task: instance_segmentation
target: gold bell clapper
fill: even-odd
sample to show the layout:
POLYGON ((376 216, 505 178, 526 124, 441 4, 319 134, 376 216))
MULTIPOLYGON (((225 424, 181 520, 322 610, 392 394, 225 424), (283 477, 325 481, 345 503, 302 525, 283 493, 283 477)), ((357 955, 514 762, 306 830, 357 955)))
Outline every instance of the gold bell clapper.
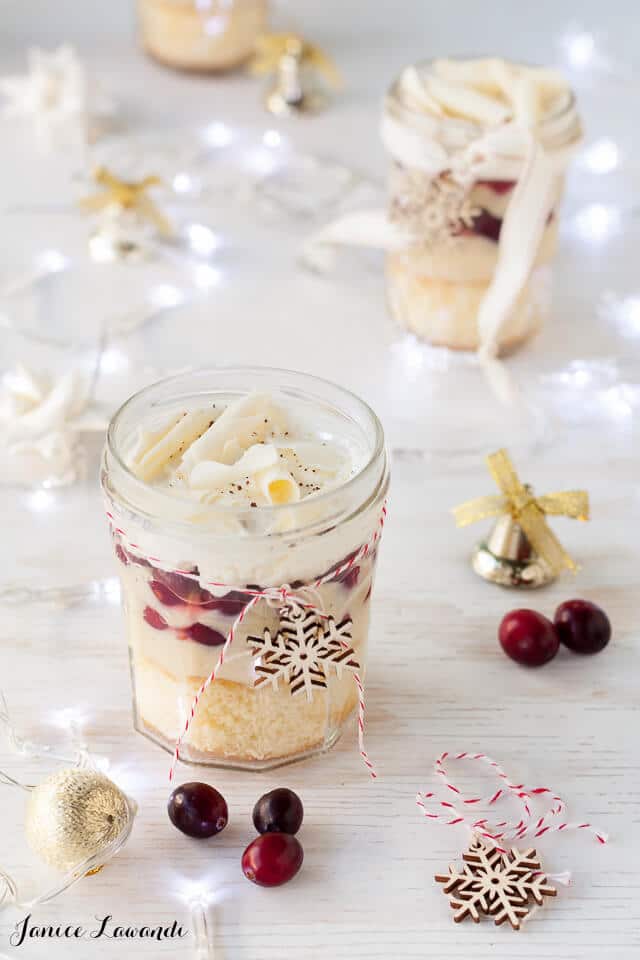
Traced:
POLYGON ((506 513, 497 519, 487 538, 479 543, 472 554, 472 569, 484 579, 502 586, 511 587, 541 587, 553 581, 557 577, 549 564, 536 553, 521 526, 510 514, 506 513))
POLYGON ((295 113, 310 113, 317 112, 325 107, 328 101, 325 91, 318 86, 316 79, 318 74, 322 75, 331 87, 337 88, 340 84, 340 77, 334 63, 322 50, 295 33, 265 35, 258 40, 254 56, 250 64, 250 71, 255 75, 274 75, 274 82, 265 97, 265 105, 270 112, 281 117, 295 113))
POLYGON ((586 490, 565 491, 536 497, 531 487, 521 482, 506 451, 502 450, 487 457, 488 468, 501 493, 478 498, 459 505, 453 511, 457 527, 462 527, 483 519, 497 517, 488 537, 479 543, 472 556, 472 569, 484 579, 505 587, 535 588, 543 586, 553 581, 563 569, 577 571, 577 565, 564 549, 546 522, 546 515, 557 515, 585 521, 589 519, 589 499, 586 490))

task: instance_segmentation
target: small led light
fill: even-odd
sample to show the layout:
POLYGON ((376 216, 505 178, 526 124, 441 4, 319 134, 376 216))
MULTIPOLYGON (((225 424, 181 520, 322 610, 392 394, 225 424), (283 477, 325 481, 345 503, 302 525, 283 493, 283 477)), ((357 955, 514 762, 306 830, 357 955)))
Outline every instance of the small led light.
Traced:
POLYGON ((205 141, 209 146, 217 148, 225 147, 232 143, 234 137, 233 132, 229 126, 221 122, 215 122, 208 125, 203 131, 203 137, 205 141))
POLYGON ((606 174, 611 172, 616 169, 619 163, 619 150, 617 144, 611 139, 605 137, 595 141, 584 150, 580 158, 582 165, 590 171, 596 174, 606 174))
POLYGON ((73 733, 77 733, 81 730, 87 719, 87 715, 85 711, 78 707, 66 707, 52 710, 50 714, 50 720, 53 725, 63 730, 69 731, 73 733))
POLYGON ((192 250, 199 255, 207 257, 216 251, 221 245, 221 238, 208 227, 202 224, 194 223, 189 225, 186 231, 189 245, 192 250))
POLYGON ((281 162, 272 149, 268 149, 263 146, 257 147, 247 152, 245 156, 245 162, 250 172, 260 177, 265 177, 272 174, 281 166, 281 162))
POLYGON ((622 383, 608 389, 600 393, 600 403, 604 413, 613 419, 623 424, 630 422, 635 409, 640 403, 640 388, 622 383))
POLYGON ((170 284, 160 284, 153 288, 149 294, 149 300, 152 305, 159 309, 167 309, 178 306, 183 303, 185 299, 184 295, 180 289, 170 284))
POLYGON ((105 579, 102 585, 102 590, 105 600, 110 604, 116 606, 120 606, 121 596, 120 580, 116 577, 111 577, 105 579))
POLYGON ((582 69, 590 65, 594 58, 595 52, 595 40, 593 34, 586 31, 572 31, 565 36, 563 43, 567 59, 570 65, 577 69, 582 69))
POLYGON ((272 148, 279 148, 282 144, 282 135, 277 130, 269 129, 264 134, 262 139, 265 146, 272 148))
POLYGON ((30 509, 36 512, 45 512, 51 509, 55 501, 54 495, 50 491, 43 489, 39 489, 32 492, 28 495, 28 504, 30 509))
POLYGON ((129 357, 122 351, 115 347, 109 347, 102 352, 99 363, 100 372, 105 374, 114 373, 124 370, 129 366, 129 357))
POLYGON ((575 227, 582 238, 590 242, 597 243, 603 242, 619 231, 621 224, 621 217, 620 210, 617 206, 595 203, 587 206, 578 212, 575 219, 575 227))
POLYGON ((197 287, 201 290, 208 290, 219 286, 222 278, 222 271, 219 269, 208 264, 197 264, 194 269, 194 280, 197 287))
POLYGON ((182 172, 177 174, 173 177, 172 184, 174 191, 181 194, 186 194, 194 191, 195 187, 195 183, 194 178, 187 173, 182 172))
POLYGON ((44 273, 55 273, 60 272, 67 268, 69 264, 69 258, 56 249, 50 249, 41 252, 37 257, 36 262, 37 269, 44 273))

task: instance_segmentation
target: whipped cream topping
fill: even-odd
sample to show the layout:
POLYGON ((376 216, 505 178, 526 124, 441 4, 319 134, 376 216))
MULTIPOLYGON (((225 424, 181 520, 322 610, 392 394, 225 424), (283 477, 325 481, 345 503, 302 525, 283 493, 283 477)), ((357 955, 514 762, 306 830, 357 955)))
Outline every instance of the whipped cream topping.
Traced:
POLYGON ((233 400, 218 399, 204 406, 178 410, 151 427, 145 425, 140 429, 127 459, 131 471, 141 480, 181 497, 203 504, 217 504, 232 508, 241 508, 291 504, 338 486, 347 481, 358 469, 357 453, 340 441, 313 428, 266 393, 253 392, 233 400))
POLYGON ((16 462, 10 472, 18 482, 30 482, 39 470, 44 470, 49 482, 61 485, 75 482, 82 473, 84 460, 79 435, 86 432, 105 431, 107 423, 104 417, 89 408, 89 382, 81 372, 72 370, 58 377, 38 374, 20 363, 15 369, 6 373, 2 379, 0 390, 0 441, 6 453, 16 462))

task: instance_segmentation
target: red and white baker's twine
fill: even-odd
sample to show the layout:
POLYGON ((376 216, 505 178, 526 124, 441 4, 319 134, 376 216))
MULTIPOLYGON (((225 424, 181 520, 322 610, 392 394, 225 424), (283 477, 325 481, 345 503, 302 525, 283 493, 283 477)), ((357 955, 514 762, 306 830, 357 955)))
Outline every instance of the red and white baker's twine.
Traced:
POLYGON ((500 852, 506 852, 500 843, 522 839, 526 837, 539 838, 547 833, 571 830, 585 830, 591 833, 600 844, 607 843, 607 836, 587 822, 581 823, 567 822, 564 818, 566 806, 563 800, 547 787, 528 788, 523 784, 513 783, 497 762, 484 754, 463 752, 457 753, 444 752, 435 762, 435 772, 443 784, 447 796, 455 795, 455 801, 443 799, 434 792, 422 793, 418 792, 416 800, 426 818, 451 826, 462 824, 472 832, 492 841, 500 852), (460 790, 451 780, 444 766, 446 759, 478 761, 488 766, 501 783, 492 795, 484 798, 478 796, 464 797, 460 790), (522 807, 522 816, 518 822, 503 820, 491 824, 486 817, 476 818, 466 813, 479 805, 493 806, 501 797, 510 795, 517 799, 522 807), (552 806, 541 816, 534 816, 530 800, 537 797, 545 797, 552 806))
MULTIPOLYGON (((222 647, 215 667, 201 685, 194 697, 183 730, 176 742, 168 780, 173 780, 177 763, 180 758, 180 749, 194 719, 201 697, 219 673, 235 635, 250 610, 262 599, 268 602, 277 602, 283 605, 290 601, 311 610, 323 619, 328 616, 315 604, 293 591, 288 584, 263 590, 255 590, 233 587, 220 581, 205 581, 205 585, 234 590, 252 597, 233 623, 222 647)), ((344 563, 302 589, 315 589, 349 571, 352 567, 371 553, 382 535, 387 513, 385 500, 372 538, 344 563)), ((357 720, 359 753, 372 778, 376 778, 377 774, 364 746, 365 720, 365 700, 364 687, 359 672, 354 672, 353 677, 358 693, 358 713, 357 720)), ((138 545, 128 540, 125 531, 116 525, 113 515, 107 511, 107 516, 114 533, 126 540, 129 547, 140 550, 138 545)), ((193 580, 198 580, 191 571, 175 570, 180 574, 193 580)), ((151 562, 162 563, 160 558, 146 555, 151 562)), ((349 645, 345 641, 341 641, 345 647, 349 645)))

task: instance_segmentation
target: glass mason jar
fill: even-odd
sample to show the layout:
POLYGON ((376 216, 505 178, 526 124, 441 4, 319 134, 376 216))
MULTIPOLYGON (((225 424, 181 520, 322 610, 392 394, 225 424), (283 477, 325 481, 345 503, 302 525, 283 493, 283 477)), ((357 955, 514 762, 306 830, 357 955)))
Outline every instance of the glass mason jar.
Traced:
POLYGON ((179 69, 210 72, 232 69, 247 60, 253 51, 256 40, 267 27, 267 0, 138 0, 138 16, 142 42, 148 53, 163 64, 179 69))
POLYGON ((276 637, 283 623, 279 604, 256 594, 285 586, 326 615, 313 623, 351 624, 341 648, 351 650, 351 662, 364 675, 371 594, 377 549, 362 551, 378 527, 390 477, 382 427, 374 412, 360 399, 338 386, 304 374, 263 368, 214 368, 166 379, 137 393, 115 414, 108 431, 101 474, 119 567, 127 627, 136 729, 172 751, 191 711, 196 693, 214 669, 234 623, 233 637, 214 681, 204 690, 180 749, 182 760, 243 768, 267 768, 330 748, 358 702, 354 671, 327 666, 323 682, 302 690, 282 675, 263 683, 265 658, 256 649, 256 638, 276 637), (326 435, 360 445, 362 466, 343 484, 292 503, 248 509, 212 504, 194 504, 137 478, 125 464, 125 453, 141 425, 184 406, 238 397, 253 390, 266 391, 284 406, 294 404, 326 435))
MULTIPOLYGON (((582 135, 573 92, 566 86, 547 106, 534 133, 546 151, 555 158, 557 172, 547 194, 526 198, 531 206, 518 225, 525 238, 511 251, 501 236, 502 223, 525 165, 525 156, 518 141, 505 142, 492 154, 491 137, 525 133, 513 123, 490 126, 423 105, 407 94, 403 86, 404 71, 391 87, 383 104, 382 137, 391 159, 389 182, 389 220, 410 237, 407 243, 395 244, 386 259, 387 296, 391 312, 400 325, 427 342, 455 349, 476 350, 480 345, 478 312, 494 279, 499 256, 513 258, 504 273, 523 273, 523 280, 499 332, 497 347, 500 353, 509 353, 536 333, 550 311, 551 264, 557 248, 558 210, 564 188, 564 170, 582 135), (539 205, 544 205, 544 218, 535 240, 533 232, 539 205), (521 250, 527 245, 527 231, 531 232, 530 262, 525 267, 521 250), (464 171, 464 157, 471 159, 464 171)), ((416 77, 433 75, 435 60, 407 68, 416 77)), ((463 68, 472 61, 453 61, 454 69, 463 68)), ((513 230, 508 243, 513 247, 513 230)))

